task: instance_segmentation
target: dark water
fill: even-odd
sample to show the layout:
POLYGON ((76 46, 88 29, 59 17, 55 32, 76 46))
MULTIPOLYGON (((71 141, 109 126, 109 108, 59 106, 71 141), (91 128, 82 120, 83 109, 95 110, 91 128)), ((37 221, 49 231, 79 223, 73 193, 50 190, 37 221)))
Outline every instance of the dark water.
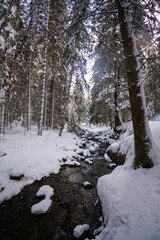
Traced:
POLYGON ((100 176, 110 173, 112 171, 107 166, 106 161, 101 157, 103 150, 100 151, 98 156, 93 160, 93 165, 89 165, 83 161, 81 167, 75 167, 63 166, 59 174, 55 175, 53 174, 46 178, 27 186, 16 196, 0 205, 0 240, 45 240, 68 239, 75 239, 73 236, 73 229, 80 224, 89 224, 91 229, 78 239, 93 238, 93 231, 101 226, 102 224, 99 220, 102 215, 101 205, 98 199, 96 187, 97 181, 100 176), (36 193, 40 187, 47 184, 54 188, 55 194, 52 198, 52 206, 46 214, 40 215, 31 215, 31 208, 33 204, 37 203, 42 199, 36 198, 36 193), (91 182, 92 188, 90 189, 85 189, 82 184, 86 181, 91 182))

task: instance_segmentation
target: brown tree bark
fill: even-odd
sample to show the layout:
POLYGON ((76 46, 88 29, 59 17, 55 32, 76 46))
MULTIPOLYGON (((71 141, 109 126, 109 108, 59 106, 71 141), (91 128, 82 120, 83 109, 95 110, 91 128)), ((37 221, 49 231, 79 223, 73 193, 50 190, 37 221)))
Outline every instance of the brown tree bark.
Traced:
POLYGON ((127 78, 129 90, 129 95, 131 108, 133 127, 134 135, 135 153, 134 168, 142 167, 149 168, 153 166, 152 160, 150 156, 150 151, 152 147, 152 140, 148 123, 146 111, 145 97, 143 93, 143 84, 141 80, 140 65, 140 61, 138 56, 138 52, 133 31, 131 14, 130 10, 130 6, 126 6, 128 1, 124 0, 116 0, 118 11, 120 24, 120 28, 123 44, 124 53, 126 61, 127 78))

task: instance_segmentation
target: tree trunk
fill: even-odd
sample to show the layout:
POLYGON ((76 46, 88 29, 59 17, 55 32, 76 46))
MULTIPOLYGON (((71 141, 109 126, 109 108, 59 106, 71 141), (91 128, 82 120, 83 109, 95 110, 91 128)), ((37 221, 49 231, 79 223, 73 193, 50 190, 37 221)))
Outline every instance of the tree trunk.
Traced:
POLYGON ((31 99, 31 90, 32 82, 33 66, 33 54, 35 42, 35 35, 34 22, 35 10, 35 2, 36 1, 32 0, 30 4, 31 5, 31 9, 30 12, 31 18, 29 23, 30 37, 30 44, 29 59, 28 76, 28 105, 27 122, 27 131, 31 130, 31 99))
POLYGON ((59 133, 60 138, 62 136, 62 132, 64 128, 64 124, 63 122, 60 124, 59 133))
POLYGON ((50 0, 47 0, 47 13, 46 30, 44 46, 44 55, 43 72, 42 80, 41 93, 41 97, 40 114, 38 128, 38 135, 42 136, 42 132, 44 119, 45 101, 46 80, 47 64, 47 58, 48 42, 48 28, 49 18, 50 4, 50 0))
POLYGON ((0 134, 4 134, 4 104, 0 104, 0 134))
POLYGON ((32 53, 31 51, 30 56, 29 69, 28 84, 28 109, 27 124, 27 131, 31 130, 31 90, 32 74, 32 53))
POLYGON ((52 95, 51 93, 52 98, 51 107, 51 129, 55 128, 54 127, 54 115, 55 101, 55 90, 54 83, 54 79, 52 79, 52 86, 51 84, 52 90, 51 88, 52 92, 52 95))
POLYGON ((149 127, 146 111, 146 106, 142 80, 141 76, 140 67, 141 69, 140 61, 137 48, 134 34, 132 24, 131 12, 129 7, 128 1, 124 0, 116 0, 117 5, 118 9, 120 24, 120 28, 121 32, 124 51, 126 62, 127 78, 129 90, 129 94, 131 109, 134 135, 135 153, 134 168, 137 168, 141 166, 145 168, 149 168, 153 166, 153 162, 149 155, 152 147, 152 139, 149 127))
POLYGON ((122 125, 122 122, 120 116, 119 108, 118 103, 119 87, 120 75, 119 68, 115 67, 115 74, 117 71, 115 82, 114 86, 115 84, 114 100, 115 111, 114 112, 114 132, 118 133, 120 131, 116 128, 122 125))
POLYGON ((5 92, 1 87, 0 92, 0 134, 4 134, 4 126, 5 112, 5 92))
POLYGON ((47 82, 48 82, 46 78, 45 89, 45 100, 44 113, 44 125, 43 129, 47 130, 47 113, 48 99, 48 95, 47 82))

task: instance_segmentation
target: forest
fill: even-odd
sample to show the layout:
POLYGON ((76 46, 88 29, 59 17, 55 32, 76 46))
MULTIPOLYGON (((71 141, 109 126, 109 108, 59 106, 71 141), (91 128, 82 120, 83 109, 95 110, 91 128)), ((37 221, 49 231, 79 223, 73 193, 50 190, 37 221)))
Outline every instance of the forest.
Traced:
POLYGON ((159 206, 160 196, 159 183, 160 159, 160 19, 160 0, 0 0, 0 7, 0 216, 0 238, 4 240, 37 240, 78 239, 89 240, 143 240, 160 239, 160 210, 159 206))
POLYGON ((132 120, 135 139, 135 150, 136 154, 135 167, 141 165, 145 167, 152 167, 152 161, 148 157, 148 153, 152 147, 147 121, 159 114, 160 57, 159 0, 153 0, 118 1, 67 0, 54 1, 48 0, 41 1, 35 0, 28 1, 22 0, 9 1, 5 0, 1 2, 0 13, 1 17, 0 24, 0 67, 0 133, 4 133, 5 126, 10 126, 16 121, 21 121, 28 132, 33 124, 38 126, 38 135, 42 135, 43 129, 60 129, 60 136, 66 122, 70 131, 75 131, 81 122, 89 122, 95 124, 108 124, 117 132, 122 123, 132 120), (86 67, 89 60, 93 63, 92 76, 89 82, 85 80, 86 67), (141 163, 141 153, 145 162, 141 163))

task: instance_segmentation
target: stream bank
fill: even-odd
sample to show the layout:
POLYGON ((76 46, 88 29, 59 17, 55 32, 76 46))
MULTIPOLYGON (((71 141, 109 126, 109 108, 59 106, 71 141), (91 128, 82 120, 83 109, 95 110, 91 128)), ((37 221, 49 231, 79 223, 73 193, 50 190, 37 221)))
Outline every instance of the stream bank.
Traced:
POLYGON ((97 181, 100 176, 110 173, 112 171, 107 167, 107 163, 103 157, 107 144, 101 143, 98 152, 93 157, 93 164, 91 165, 81 160, 81 166, 64 166, 63 165, 58 175, 51 174, 50 176, 35 182, 32 184, 24 187, 22 191, 16 196, 9 200, 4 202, 0 206, 0 239, 5 240, 51 240, 64 239, 69 240, 76 239, 73 235, 73 229, 80 224, 89 224, 90 228, 89 231, 85 232, 79 239, 94 238, 93 232, 103 225, 100 219, 102 219, 102 212, 100 203, 98 199, 96 188, 97 181), (55 193, 52 199, 52 205, 46 214, 40 215, 31 215, 31 208, 33 204, 38 203, 41 199, 36 197, 36 193, 41 186, 48 185, 52 187, 55 193), (86 181, 92 184, 90 188, 85 188, 82 184, 86 181))

